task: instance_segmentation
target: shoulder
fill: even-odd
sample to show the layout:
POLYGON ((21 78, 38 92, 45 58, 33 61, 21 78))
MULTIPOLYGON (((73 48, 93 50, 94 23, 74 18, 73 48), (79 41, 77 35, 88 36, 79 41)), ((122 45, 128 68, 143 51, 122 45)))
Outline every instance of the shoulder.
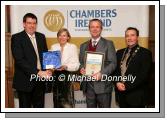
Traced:
POLYGON ((106 48, 110 51, 115 52, 115 46, 113 42, 111 41, 113 40, 108 40, 104 38, 101 38, 99 42, 99 45, 102 44, 100 45, 106 48))
POLYGON ((140 47, 140 52, 143 54, 151 54, 151 51, 150 50, 143 47, 140 47))
POLYGON ((35 32, 35 34, 41 36, 46 36, 44 34, 39 32, 35 32))
POLYGON ((110 45, 114 43, 112 42, 114 41, 106 39, 102 37, 101 36, 101 41, 102 41, 108 45, 110 44, 110 45))
POLYGON ((83 46, 88 45, 90 40, 87 41, 81 44, 81 46, 83 46))
POLYGON ((54 43, 56 44, 51 45, 51 47, 58 47, 59 45, 59 43, 54 43))
POLYGON ((73 49, 76 49, 78 47, 74 44, 70 43, 68 43, 68 46, 73 49))
POLYGON ((68 53, 74 53, 78 52, 78 49, 76 45, 71 43, 68 43, 66 49, 67 52, 68 50, 68 53))
POLYGON ((26 32, 24 31, 17 33, 12 35, 11 37, 11 41, 12 43, 15 42, 24 42, 24 38, 28 37, 27 36, 26 32))
POLYGON ((25 31, 21 31, 21 32, 16 33, 12 35, 12 38, 24 36, 22 35, 26 34, 25 31))
POLYGON ((152 57, 152 52, 150 50, 143 47, 140 47, 139 54, 142 59, 143 57, 143 60, 150 59, 151 61, 152 57))
POLYGON ((136 58, 140 58, 140 60, 144 63, 148 62, 147 63, 149 62, 150 64, 152 61, 152 52, 150 50, 143 47, 140 47, 139 51, 138 52, 138 57, 136 58))
POLYGON ((86 50, 89 45, 90 40, 87 41, 81 44, 79 49, 81 50, 79 50, 80 54, 81 54, 85 53, 83 52, 86 51, 86 50))
POLYGON ((117 50, 116 54, 118 62, 119 61, 120 61, 123 55, 126 48, 121 49, 117 50))
POLYGON ((56 50, 60 47, 59 43, 54 43, 56 44, 51 45, 51 50, 56 50))
POLYGON ((123 49, 116 50, 118 51, 115 53, 119 54, 122 54, 125 50, 127 48, 123 48, 123 49))
POLYGON ((44 34, 39 32, 35 32, 35 35, 43 37, 45 37, 45 35, 44 34))

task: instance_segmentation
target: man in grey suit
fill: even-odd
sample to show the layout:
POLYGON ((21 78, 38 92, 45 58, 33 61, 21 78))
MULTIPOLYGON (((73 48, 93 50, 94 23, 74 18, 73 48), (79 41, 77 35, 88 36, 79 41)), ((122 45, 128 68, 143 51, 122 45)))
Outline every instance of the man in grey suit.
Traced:
POLYGON ((80 53, 79 57, 80 63, 80 73, 84 75, 86 72, 84 67, 85 67, 84 61, 85 59, 85 51, 98 52, 105 53, 104 64, 102 67, 101 71, 97 72, 91 76, 96 78, 96 81, 83 81, 81 87, 83 91, 86 96, 86 101, 88 109, 89 108, 94 108, 98 107, 103 108, 109 108, 111 105, 111 101, 112 83, 109 81, 101 81, 103 75, 107 75, 108 76, 113 73, 116 67, 116 62, 117 64, 116 58, 116 54, 114 46, 112 41, 107 40, 101 37, 102 27, 102 21, 98 19, 91 19, 89 23, 89 30, 91 35, 91 39, 87 41, 80 46, 80 53))

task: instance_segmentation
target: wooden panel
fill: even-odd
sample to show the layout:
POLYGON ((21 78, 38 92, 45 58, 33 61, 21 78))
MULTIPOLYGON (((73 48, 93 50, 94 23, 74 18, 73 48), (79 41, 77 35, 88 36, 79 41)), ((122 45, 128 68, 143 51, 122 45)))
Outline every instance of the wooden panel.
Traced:
POLYGON ((13 75, 14 67, 13 69, 14 64, 13 66, 13 60, 11 50, 11 35, 10 33, 6 33, 5 36, 5 107, 12 108, 14 107, 14 97, 12 85, 13 75))
POLYGON ((8 100, 9 101, 8 95, 8 91, 7 78, 7 68, 5 71, 5 107, 7 108, 9 104, 8 100))

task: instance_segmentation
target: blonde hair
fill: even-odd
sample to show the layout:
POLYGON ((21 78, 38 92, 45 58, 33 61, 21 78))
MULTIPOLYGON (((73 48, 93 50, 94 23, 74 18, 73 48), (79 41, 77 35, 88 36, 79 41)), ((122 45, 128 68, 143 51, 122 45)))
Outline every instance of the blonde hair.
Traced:
POLYGON ((57 37, 59 37, 61 33, 66 32, 66 33, 69 38, 67 41, 68 41, 68 43, 71 38, 71 36, 68 30, 69 29, 63 28, 61 28, 57 33, 57 37))

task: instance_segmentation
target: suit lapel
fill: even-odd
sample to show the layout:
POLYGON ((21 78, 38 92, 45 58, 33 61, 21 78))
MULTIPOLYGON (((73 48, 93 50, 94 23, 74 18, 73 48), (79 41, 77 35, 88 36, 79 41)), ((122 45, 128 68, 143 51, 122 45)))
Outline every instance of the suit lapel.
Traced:
POLYGON ((98 43, 97 45, 96 52, 100 52, 104 49, 105 45, 103 39, 104 38, 101 38, 98 43))
POLYGON ((88 51, 88 47, 89 47, 90 40, 86 42, 88 43, 85 44, 85 49, 84 47, 85 50, 83 51, 88 51))
POLYGON ((32 43, 29 37, 25 31, 23 31, 25 40, 27 45, 29 46, 32 51, 34 51, 35 54, 35 51, 32 43))
POLYGON ((35 32, 36 42, 38 50, 38 52, 39 54, 41 50, 40 47, 40 38, 39 37, 35 32))

